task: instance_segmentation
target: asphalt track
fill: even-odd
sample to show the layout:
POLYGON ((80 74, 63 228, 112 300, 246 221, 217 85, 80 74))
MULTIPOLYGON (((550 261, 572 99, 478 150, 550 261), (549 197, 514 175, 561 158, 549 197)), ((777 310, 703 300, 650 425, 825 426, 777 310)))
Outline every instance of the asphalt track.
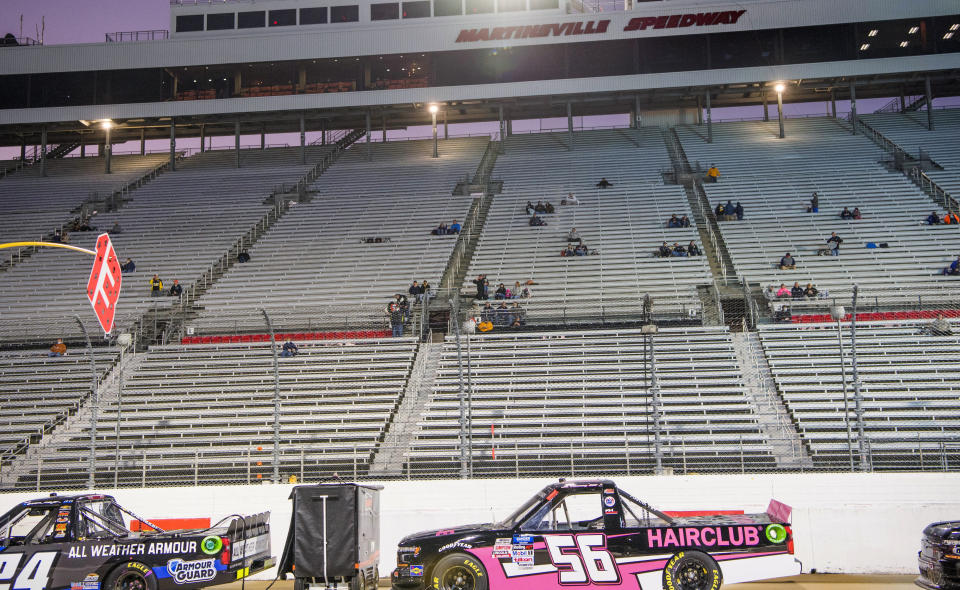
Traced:
MULTIPOLYGON (((919 588, 913 584, 914 575, 851 575, 829 574, 808 574, 787 578, 779 579, 767 582, 724 585, 723 588, 743 590, 911 590, 919 588)), ((243 590, 265 590, 270 582, 258 581, 248 581, 243 590)), ((292 590, 294 581, 277 581, 271 590, 292 590)), ((241 584, 238 582, 216 587, 231 590, 241 590, 241 584)), ((386 577, 380 580, 380 588, 389 588, 389 582, 386 577)))

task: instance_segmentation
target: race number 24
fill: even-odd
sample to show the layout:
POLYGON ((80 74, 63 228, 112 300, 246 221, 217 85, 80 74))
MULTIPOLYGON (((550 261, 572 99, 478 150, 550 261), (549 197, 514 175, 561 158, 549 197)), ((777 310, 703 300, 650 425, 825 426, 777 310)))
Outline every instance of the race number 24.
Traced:
POLYGON ((551 560, 558 568, 559 584, 616 584, 620 582, 619 572, 610 553, 606 549, 605 535, 592 533, 576 535, 550 535, 544 537, 551 560))
POLYGON ((58 552, 34 552, 22 567, 17 568, 24 557, 24 553, 0 553, 0 590, 44 590, 49 584, 50 574, 58 553, 58 552))

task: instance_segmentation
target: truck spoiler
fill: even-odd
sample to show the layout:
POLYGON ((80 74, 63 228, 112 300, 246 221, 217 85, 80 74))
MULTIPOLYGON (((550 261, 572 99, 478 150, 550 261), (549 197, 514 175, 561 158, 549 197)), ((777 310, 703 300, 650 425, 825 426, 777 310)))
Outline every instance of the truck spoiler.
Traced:
POLYGON ((784 524, 789 524, 792 514, 792 507, 774 499, 771 499, 766 510, 766 514, 772 522, 784 524))

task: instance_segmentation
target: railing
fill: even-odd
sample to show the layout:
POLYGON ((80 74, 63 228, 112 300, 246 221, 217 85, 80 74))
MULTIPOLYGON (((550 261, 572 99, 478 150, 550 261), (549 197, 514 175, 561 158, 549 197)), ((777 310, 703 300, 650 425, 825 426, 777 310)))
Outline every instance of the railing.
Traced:
POLYGON ((169 30, 161 29, 163 30, 150 30, 128 31, 109 33, 105 33, 105 42, 109 43, 114 42, 132 42, 141 41, 164 40, 169 39, 169 30))
POLYGON ((949 211, 955 213, 960 213, 960 203, 942 188, 923 171, 919 168, 914 168, 911 174, 911 179, 933 198, 936 202, 949 211))
POLYGON ((42 45, 42 42, 29 37, 13 37, 13 42, 11 42, 10 38, 0 37, 0 48, 7 47, 37 46, 42 45))
POLYGON ((893 155, 895 159, 899 159, 905 162, 916 159, 903 149, 897 144, 889 139, 858 117, 851 122, 862 132, 876 143, 883 149, 893 155))

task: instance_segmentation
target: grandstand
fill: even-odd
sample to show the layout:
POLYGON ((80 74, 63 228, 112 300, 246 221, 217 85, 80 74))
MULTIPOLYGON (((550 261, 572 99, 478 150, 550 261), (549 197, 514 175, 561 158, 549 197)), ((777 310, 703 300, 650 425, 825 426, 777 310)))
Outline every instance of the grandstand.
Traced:
POLYGON ((90 216, 96 231, 71 232, 71 244, 86 248, 108 227, 118 255, 137 264, 124 278, 113 334, 101 335, 84 294, 91 258, 61 249, 7 249, 0 253, 0 490, 238 482, 340 476, 362 479, 850 470, 957 470, 958 278, 941 273, 960 253, 958 226, 923 224, 930 210, 956 209, 960 193, 959 112, 934 103, 959 95, 960 14, 946 2, 926 0, 880 6, 875 0, 775 0, 588 3, 577 0, 368 2, 331 7, 316 0, 266 0, 246 7, 234 2, 170 2, 170 30, 149 38, 114 32, 108 42, 60 46, 25 40, 0 46, 0 148, 21 158, 0 164, 0 230, 4 243, 47 240, 77 217, 90 216), (498 314, 474 299, 479 274, 495 287, 521 282, 533 295, 515 301, 517 326, 476 324, 498 314), (431 283, 434 296, 391 319, 385 305, 417 280, 431 283), (814 283, 821 297, 763 301, 763 289, 814 283), (662 242, 699 245, 701 257, 655 257, 662 242), (183 285, 182 297, 150 296, 152 275, 183 285), (592 255, 560 257, 574 226, 592 255), (712 212, 728 200, 744 205, 745 219, 727 222, 712 212), (545 226, 531 227, 526 202, 550 201, 545 226), (300 354, 274 360, 273 341, 297 341, 300 354), (818 255, 832 231, 844 238, 839 257, 818 255), (46 348, 62 335, 70 346, 67 357, 48 358, 46 348), (457 219, 464 227, 459 235, 431 235, 431 229, 457 219), (139 142, 139 155, 106 156, 127 142, 139 142), (863 114, 868 100, 898 98, 876 113, 863 114), (779 270, 777 263, 787 250, 798 260, 796 270, 779 270), (92 336, 95 372, 87 361, 83 331, 92 336), (667 228, 673 214, 689 216, 691 227, 667 228), (815 104, 822 116, 794 116, 800 105, 815 104), (389 338, 391 321, 406 323, 404 336, 389 338), (842 208, 860 208, 862 219, 840 219, 842 208), (787 107, 771 120, 768 105, 779 98, 787 107), (704 171, 716 163, 720 182, 706 182, 704 171), (816 191, 820 212, 805 210, 816 191), (572 192, 578 205, 560 204, 572 192))

